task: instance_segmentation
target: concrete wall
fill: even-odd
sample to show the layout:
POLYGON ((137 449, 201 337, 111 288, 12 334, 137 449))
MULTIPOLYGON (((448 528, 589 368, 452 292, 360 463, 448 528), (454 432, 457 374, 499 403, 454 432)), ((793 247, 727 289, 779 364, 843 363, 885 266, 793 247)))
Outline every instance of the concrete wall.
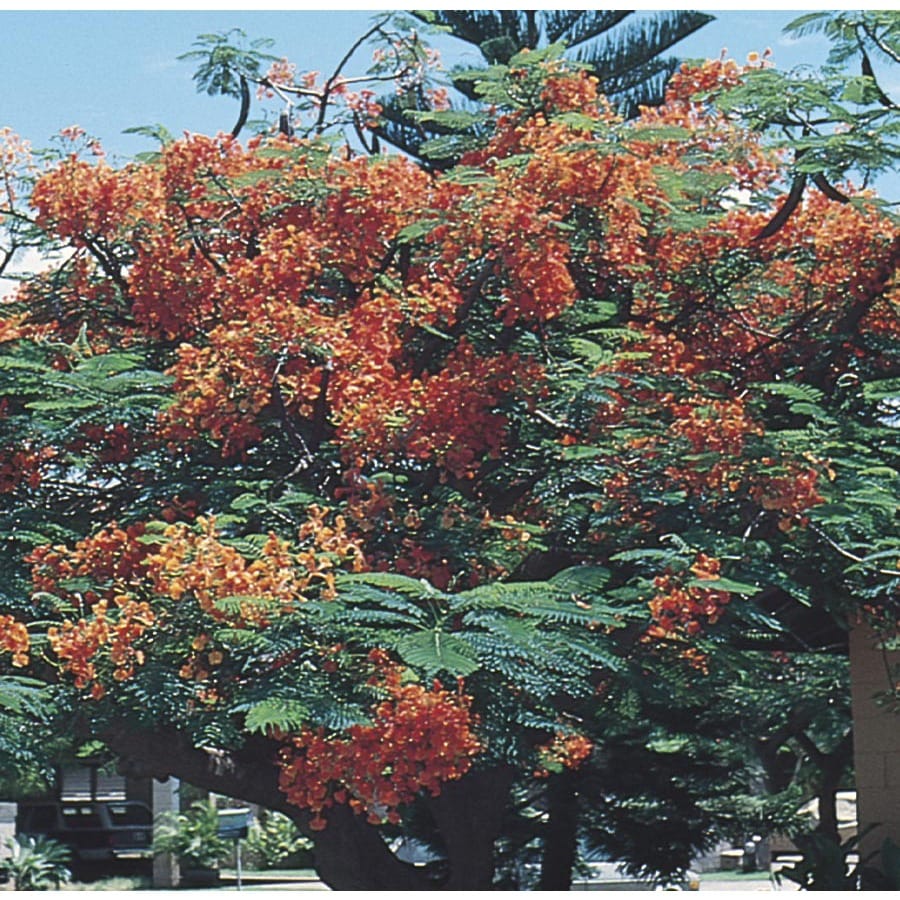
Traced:
POLYGON ((15 836, 15 823, 17 807, 17 803, 5 802, 0 802, 0 859, 9 856, 9 849, 5 846, 7 840, 15 836))
MULTIPOLYGON (((152 780, 152 809, 155 822, 160 814, 179 811, 179 781, 173 777, 164 782, 152 780)), ((177 861, 172 854, 157 854, 153 860, 153 887, 157 889, 171 889, 177 887, 179 882, 179 869, 177 861)))
POLYGON ((860 842, 861 858, 879 849, 887 836, 900 846, 900 716, 879 706, 875 698, 878 693, 891 689, 890 668, 900 664, 900 653, 887 654, 882 651, 875 635, 867 625, 859 624, 851 629, 850 639, 851 688, 854 735, 854 754, 860 831, 871 825, 878 826, 860 842))

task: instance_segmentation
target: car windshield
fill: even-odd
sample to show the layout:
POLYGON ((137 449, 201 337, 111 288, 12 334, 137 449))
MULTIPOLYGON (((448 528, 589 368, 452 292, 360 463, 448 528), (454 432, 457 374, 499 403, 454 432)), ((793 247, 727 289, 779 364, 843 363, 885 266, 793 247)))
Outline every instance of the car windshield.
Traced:
POLYGON ((98 813, 90 805, 80 805, 76 806, 67 806, 62 808, 63 821, 65 827, 75 829, 100 828, 102 824, 98 813))

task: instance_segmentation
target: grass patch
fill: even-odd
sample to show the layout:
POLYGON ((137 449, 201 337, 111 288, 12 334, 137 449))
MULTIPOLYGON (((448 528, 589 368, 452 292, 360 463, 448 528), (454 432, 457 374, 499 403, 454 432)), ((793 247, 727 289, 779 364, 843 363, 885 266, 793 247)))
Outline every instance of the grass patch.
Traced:
POLYGON ((746 873, 741 871, 729 870, 714 872, 706 872, 701 875, 701 884, 703 880, 728 881, 766 881, 771 880, 772 876, 769 872, 763 871, 752 872, 746 873))

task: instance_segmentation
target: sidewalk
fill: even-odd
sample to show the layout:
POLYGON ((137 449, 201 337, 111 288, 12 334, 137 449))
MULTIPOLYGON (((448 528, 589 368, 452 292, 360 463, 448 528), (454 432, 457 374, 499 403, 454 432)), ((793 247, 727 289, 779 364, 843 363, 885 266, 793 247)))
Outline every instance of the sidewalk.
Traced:
POLYGON ((773 878, 769 878, 762 874, 755 877, 739 878, 723 878, 722 873, 712 872, 701 876, 700 891, 752 892, 799 891, 799 885, 784 878, 779 885, 773 878))
POLYGON ((787 863, 786 859, 771 863, 768 871, 743 872, 739 869, 706 872, 701 875, 700 891, 723 891, 730 892, 741 891, 764 892, 799 891, 799 885, 784 876, 779 883, 774 874, 784 868, 787 863))
MULTIPOLYGON (((330 890, 317 877, 315 871, 311 869, 281 870, 243 872, 241 880, 243 890, 278 890, 315 891, 330 890)), ((221 875, 220 889, 237 889, 237 878, 235 870, 222 870, 221 875)))

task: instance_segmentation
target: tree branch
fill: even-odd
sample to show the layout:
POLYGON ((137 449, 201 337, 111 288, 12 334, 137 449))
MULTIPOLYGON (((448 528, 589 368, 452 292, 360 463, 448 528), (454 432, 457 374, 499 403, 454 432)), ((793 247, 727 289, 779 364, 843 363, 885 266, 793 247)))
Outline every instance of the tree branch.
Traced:
POLYGON ((798 206, 802 198, 808 177, 804 172, 794 178, 786 200, 766 226, 752 239, 758 241, 774 236, 786 223, 790 216, 798 206))
POLYGON ((896 53, 893 49, 876 35, 867 23, 863 23, 862 28, 867 37, 887 56, 896 63, 900 64, 900 54, 896 53))
POLYGON ((836 551, 843 557, 864 567, 883 575, 893 577, 900 576, 900 570, 894 569, 882 569, 867 562, 864 558, 857 555, 843 547, 835 541, 825 532, 813 523, 809 522, 806 526, 825 541, 836 551))
POLYGON ((183 204, 179 202, 177 204, 183 215, 191 238, 191 241, 194 246, 213 268, 217 275, 224 276, 227 274, 227 270, 214 257, 206 241, 194 226, 194 221, 183 204))
MULTIPOLYGON (((327 114, 327 108, 330 95, 340 78, 340 74, 360 46, 373 35, 383 31, 384 24, 388 21, 388 17, 378 22, 354 42, 339 62, 331 76, 326 81, 321 96, 318 116, 314 127, 316 134, 321 134, 325 127, 325 118, 327 114)), ((402 77, 403 72, 391 77, 402 77)))
POLYGON ((879 103, 886 108, 894 110, 899 108, 886 94, 877 81, 871 61, 863 46, 860 43, 860 50, 862 58, 861 69, 864 76, 871 78, 876 91, 879 103))
MULTIPOLYGON (((469 313, 481 295, 482 289, 490 277, 493 266, 493 261, 486 257, 482 260, 479 272, 464 293, 462 302, 456 311, 456 321, 453 328, 449 330, 449 337, 454 340, 461 334, 465 326, 469 313)), ((446 342, 446 337, 433 333, 427 341, 413 367, 413 376, 418 377, 427 369, 430 358, 437 348, 446 342)))
POLYGON ((121 271, 120 267, 111 256, 101 249, 96 240, 90 238, 85 234, 81 234, 81 239, 87 249, 99 264, 104 273, 116 284, 125 298, 129 297, 129 286, 121 271))
POLYGON ((272 393, 279 419, 291 445, 300 453, 300 460, 295 468, 294 473, 307 469, 314 462, 314 456, 303 436, 294 424, 288 412, 280 386, 279 379, 281 370, 288 359, 287 354, 283 352, 279 358, 272 376, 272 393))
POLYGON ((241 105, 238 118, 231 132, 232 138, 237 138, 246 123, 248 117, 250 105, 250 95, 248 82, 246 77, 240 73, 240 93, 241 105))
POLYGON ((490 887, 494 869, 493 848, 495 839, 499 836, 515 771, 509 765, 489 769, 472 771, 456 781, 450 781, 443 785, 440 795, 426 801, 446 847, 450 869, 447 881, 440 887, 444 890, 483 890, 490 887))
POLYGON ((428 880, 413 866, 402 862, 393 855, 378 831, 344 805, 337 805, 327 812, 327 828, 318 832, 309 828, 310 814, 289 803, 278 786, 278 770, 274 762, 278 746, 276 742, 259 737, 249 739, 240 750, 232 751, 195 747, 185 735, 173 728, 135 729, 130 723, 122 722, 103 732, 102 738, 114 753, 122 758, 121 769, 127 773, 152 777, 161 780, 174 776, 195 786, 284 813, 313 841, 317 872, 326 884, 336 890, 425 890, 430 886, 428 880))
POLYGON ((309 833, 308 822, 311 816, 289 803, 278 787, 278 773, 273 761, 279 745, 265 739, 250 740, 241 751, 226 751, 195 747, 185 735, 173 728, 163 727, 147 730, 135 728, 131 723, 121 722, 101 733, 101 738, 122 761, 120 767, 127 774, 150 777, 160 780, 176 777, 199 787, 261 805, 290 816, 303 830, 309 833))
POLYGON ((812 176, 813 183, 825 196, 834 201, 842 203, 849 203, 851 199, 832 185, 828 181, 822 173, 818 173, 812 176))

